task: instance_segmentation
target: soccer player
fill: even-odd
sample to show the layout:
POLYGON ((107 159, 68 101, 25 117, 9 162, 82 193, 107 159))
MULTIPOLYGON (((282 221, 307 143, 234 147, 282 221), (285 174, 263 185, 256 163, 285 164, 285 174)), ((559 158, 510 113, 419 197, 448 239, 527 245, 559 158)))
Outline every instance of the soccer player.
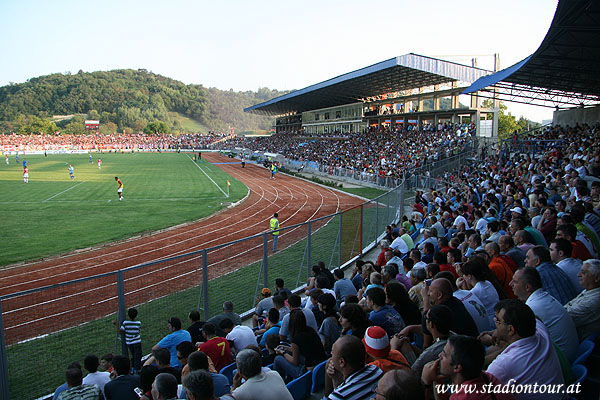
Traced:
POLYGON ((90 152, 89 155, 89 163, 92 163, 92 156, 90 152))
POLYGON ((5 161, 7 165, 9 165, 9 161, 8 154, 5 154, 5 161))
POLYGON ((74 169, 70 163, 69 165, 69 171, 70 179, 73 180, 75 179, 74 173, 74 169))
POLYGON ((117 192, 119 197, 119 201, 121 201, 123 198, 122 194, 123 190, 123 184, 119 178, 117 177, 115 177, 115 181, 117 182, 118 186, 117 192))
POLYGON ((97 163, 98 169, 101 169, 102 163, 101 159, 99 157, 97 163))
POLYGON ((26 166, 25 165, 23 175, 24 183, 28 183, 29 174, 28 171, 28 167, 26 166))

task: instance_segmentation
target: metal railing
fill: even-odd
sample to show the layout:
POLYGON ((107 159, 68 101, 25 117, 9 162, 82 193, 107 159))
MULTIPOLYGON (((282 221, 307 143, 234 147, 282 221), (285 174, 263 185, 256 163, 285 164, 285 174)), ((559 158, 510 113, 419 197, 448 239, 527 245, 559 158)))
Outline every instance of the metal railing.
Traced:
POLYGON ((273 287, 274 278, 283 278, 287 287, 300 287, 305 284, 313 264, 321 260, 331 269, 347 264, 374 246, 388 224, 399 221, 403 212, 404 190, 401 186, 357 207, 301 224, 280 228, 277 253, 272 253, 272 234, 265 233, 237 240, 221 245, 108 273, 21 292, 0 297, 0 399, 31 399, 46 395, 63 383, 67 365, 73 361, 82 362, 87 354, 102 355, 106 353, 127 354, 124 338, 114 329, 125 319, 127 308, 135 306, 139 310, 138 318, 142 323, 143 354, 149 353, 152 346, 168 333, 166 328, 168 317, 179 316, 185 323, 189 311, 199 309, 205 320, 219 313, 224 301, 233 301, 238 312, 253 309, 262 287, 273 287))

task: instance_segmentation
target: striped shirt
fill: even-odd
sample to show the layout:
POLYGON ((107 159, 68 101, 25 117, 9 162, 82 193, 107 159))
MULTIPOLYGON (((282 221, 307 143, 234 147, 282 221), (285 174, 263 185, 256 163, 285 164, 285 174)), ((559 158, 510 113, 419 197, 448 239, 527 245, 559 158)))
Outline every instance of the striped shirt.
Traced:
POLYGON ((125 340, 127 345, 135 344, 137 343, 141 343, 140 331, 141 327, 141 321, 133 321, 125 320, 122 324, 120 330, 125 333, 125 340))
POLYGON ((379 368, 373 365, 365 365, 363 368, 351 375, 340 384, 326 399, 331 400, 337 400, 350 399, 355 400, 370 399, 373 397, 376 386, 383 373, 379 368))

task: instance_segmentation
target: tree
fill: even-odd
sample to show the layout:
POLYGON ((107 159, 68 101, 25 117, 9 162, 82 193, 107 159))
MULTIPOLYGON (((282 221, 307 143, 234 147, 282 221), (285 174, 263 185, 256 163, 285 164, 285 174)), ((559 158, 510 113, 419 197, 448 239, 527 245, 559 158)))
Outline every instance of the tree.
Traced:
MULTIPOLYGON (((501 137, 505 137, 510 136, 520 128, 517 124, 516 119, 511 113, 505 114, 507 107, 503 102, 499 102, 498 121, 498 135, 501 137)), ((487 99, 482 102, 482 106, 486 108, 493 108, 493 100, 487 99)), ((492 115, 488 113, 487 119, 492 119, 492 115)))
POLYGON ((171 129, 170 128, 165 122, 161 121, 153 121, 155 122, 148 123, 144 129, 144 133, 149 134, 167 134, 171 133, 171 129))
POLYGON ((105 122, 107 123, 100 124, 100 129, 98 130, 102 133, 107 134, 112 134, 116 132, 118 128, 116 124, 112 122, 105 122))

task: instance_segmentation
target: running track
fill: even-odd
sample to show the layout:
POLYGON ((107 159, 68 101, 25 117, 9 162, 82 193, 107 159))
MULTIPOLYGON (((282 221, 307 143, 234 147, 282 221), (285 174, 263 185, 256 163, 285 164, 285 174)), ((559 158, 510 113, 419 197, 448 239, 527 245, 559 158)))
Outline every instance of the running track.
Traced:
MULTIPOLYGON (((361 203, 361 199, 279 173, 274 181, 269 179, 270 172, 261 166, 247 164, 243 170, 239 163, 217 165, 223 170, 246 185, 250 191, 248 197, 238 205, 206 218, 154 234, 123 241, 82 252, 78 252, 0 271, 0 296, 109 272, 155 260, 179 255, 215 246, 264 232, 273 213, 278 211, 281 227, 290 226, 350 208, 361 203)), ((115 277, 111 276, 8 299, 2 302, 6 344, 12 343, 82 323, 83 315, 89 320, 116 312, 116 290, 115 277)), ((182 258, 166 265, 158 264, 154 267, 132 270, 125 275, 126 303, 137 304, 200 283, 202 278, 198 270, 202 258, 198 256, 182 258)), ((262 246, 245 242, 235 245, 235 249, 224 248, 209 255, 210 269, 209 280, 262 257, 262 246)), ((278 248, 282 249, 302 238, 306 231, 299 229, 280 236, 278 248)), ((210 162, 229 163, 233 160, 217 154, 204 153, 203 159, 210 162)))

